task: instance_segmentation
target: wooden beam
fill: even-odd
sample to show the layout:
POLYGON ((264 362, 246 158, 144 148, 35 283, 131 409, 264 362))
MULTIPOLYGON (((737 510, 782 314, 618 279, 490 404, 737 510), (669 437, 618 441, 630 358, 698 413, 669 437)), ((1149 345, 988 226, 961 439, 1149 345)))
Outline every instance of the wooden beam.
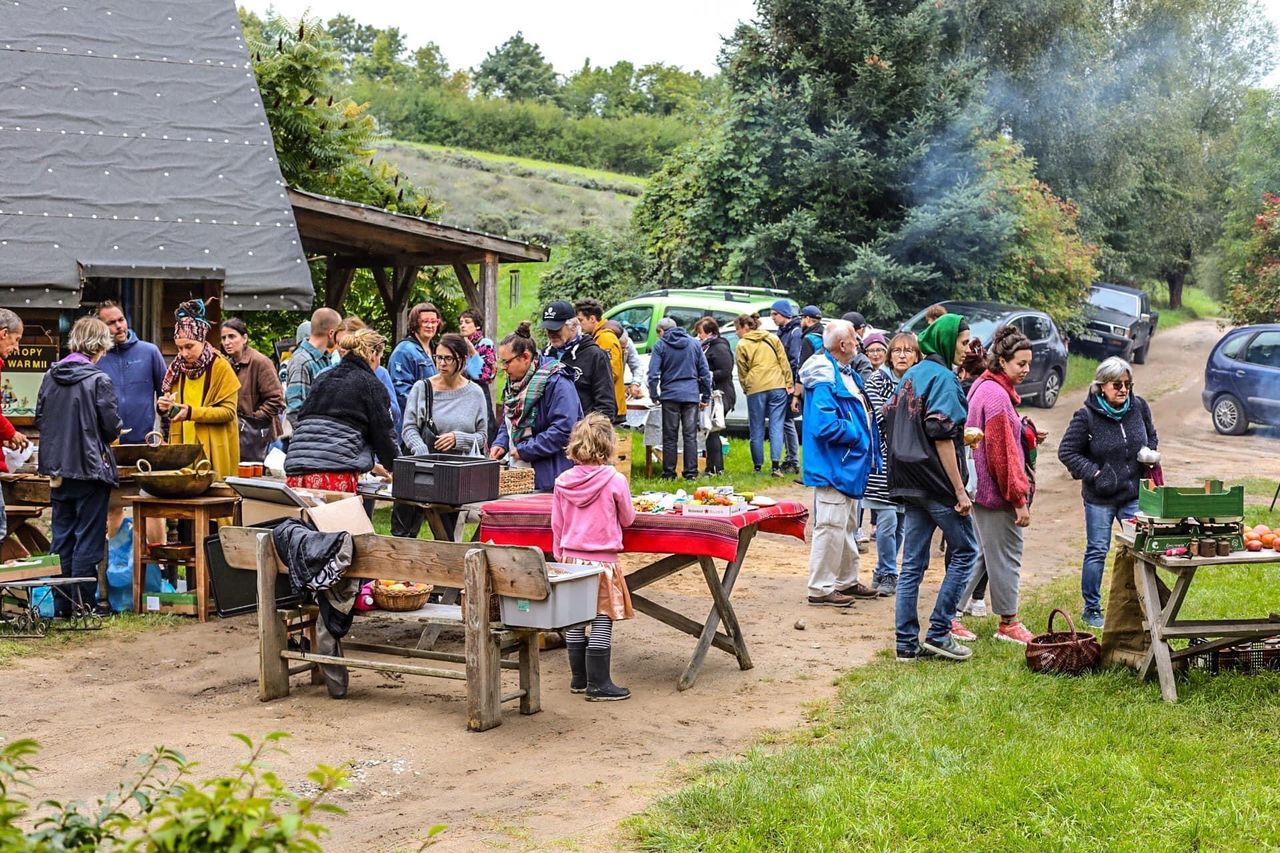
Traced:
POLYGON ((351 285, 356 271, 355 267, 343 264, 336 258, 331 256, 326 259, 325 283, 326 291, 325 302, 326 306, 343 314, 343 306, 350 292, 351 285))
POLYGON ((416 266, 397 266, 394 272, 393 303, 388 305, 388 309, 393 320, 394 340, 399 341, 407 334, 408 312, 408 303, 413 290, 420 268, 416 266))
POLYGON ((466 263, 453 263, 453 269, 458 280, 469 308, 483 313, 483 303, 479 289, 469 267, 466 263))
POLYGON ((481 309, 485 323, 485 335, 491 339, 496 340, 497 331, 499 255, 491 252, 486 254, 480 270, 480 295, 483 305, 481 309))

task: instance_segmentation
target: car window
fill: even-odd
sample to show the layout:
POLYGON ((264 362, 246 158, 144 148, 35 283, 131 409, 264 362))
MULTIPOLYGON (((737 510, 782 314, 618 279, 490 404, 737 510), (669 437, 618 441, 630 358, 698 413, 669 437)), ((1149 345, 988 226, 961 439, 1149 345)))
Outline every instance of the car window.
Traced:
POLYGON ((688 333, 693 334, 693 327, 696 322, 708 313, 702 308, 668 306, 663 315, 675 320, 678 325, 688 333))
POLYGON ((1249 344, 1246 352, 1245 361, 1252 364, 1274 368, 1280 368, 1280 331, 1264 331, 1255 336, 1249 344))
POLYGON ((1114 309, 1135 317, 1141 314, 1141 300, 1138 295, 1125 293, 1107 288, 1091 287, 1089 293, 1089 302, 1095 306, 1114 309))
POLYGON ((1023 329, 1024 334, 1033 342, 1040 342, 1051 338, 1051 326, 1049 321, 1046 317, 1032 315, 1022 318, 1024 322, 1023 329))
POLYGON ((647 342, 652 318, 653 310, 652 306, 645 305, 627 308, 609 317, 621 325, 628 336, 634 343, 641 344, 647 342))
POLYGON ((720 336, 728 342, 732 351, 736 354, 736 350, 739 340, 736 331, 726 331, 722 330, 720 336))
POLYGON ((1248 334, 1241 334, 1232 338, 1225 343, 1221 351, 1222 355, 1228 358, 1239 360, 1242 356, 1245 344, 1249 339, 1248 334))

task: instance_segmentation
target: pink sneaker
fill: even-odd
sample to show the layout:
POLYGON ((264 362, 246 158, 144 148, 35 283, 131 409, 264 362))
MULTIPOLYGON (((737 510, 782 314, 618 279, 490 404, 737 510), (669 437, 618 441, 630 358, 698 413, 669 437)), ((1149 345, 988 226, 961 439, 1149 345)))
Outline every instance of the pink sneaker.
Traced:
POLYGON ((957 640, 963 642, 970 642, 978 639, 976 634, 968 629, 957 619, 953 619, 951 623, 950 635, 957 640))
POLYGON ((1000 625, 994 635, 994 639, 1025 646, 1035 637, 1020 621, 1000 625))

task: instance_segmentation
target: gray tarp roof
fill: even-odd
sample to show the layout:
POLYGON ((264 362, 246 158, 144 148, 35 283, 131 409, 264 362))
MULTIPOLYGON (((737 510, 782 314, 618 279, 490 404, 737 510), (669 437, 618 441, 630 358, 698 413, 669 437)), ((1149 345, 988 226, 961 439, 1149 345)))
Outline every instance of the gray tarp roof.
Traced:
POLYGON ((76 306, 82 269, 136 270, 136 278, 191 278, 224 270, 224 294, 228 309, 310 308, 313 287, 233 1, 225 0, 0 0, 0 287, 0 305, 76 306))

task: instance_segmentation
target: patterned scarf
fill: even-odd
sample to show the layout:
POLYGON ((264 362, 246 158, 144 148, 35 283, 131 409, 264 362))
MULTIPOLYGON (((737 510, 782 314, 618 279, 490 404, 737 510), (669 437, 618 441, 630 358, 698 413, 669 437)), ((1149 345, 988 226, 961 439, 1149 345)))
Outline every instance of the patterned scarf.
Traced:
POLYGON ((174 340, 182 339, 204 341, 204 348, 194 362, 188 362, 179 355, 171 363, 162 381, 162 392, 168 394, 180 374, 188 379, 195 380, 203 376, 217 355, 217 351, 206 340, 212 325, 205 319, 206 306, 204 300, 194 299, 182 303, 175 312, 174 340))
POLYGON ((520 382, 513 384, 509 382, 504 391, 504 413, 508 423, 511 445, 523 440, 531 433, 537 405, 544 394, 550 377, 566 369, 557 361, 542 360, 537 369, 530 369, 520 382))

